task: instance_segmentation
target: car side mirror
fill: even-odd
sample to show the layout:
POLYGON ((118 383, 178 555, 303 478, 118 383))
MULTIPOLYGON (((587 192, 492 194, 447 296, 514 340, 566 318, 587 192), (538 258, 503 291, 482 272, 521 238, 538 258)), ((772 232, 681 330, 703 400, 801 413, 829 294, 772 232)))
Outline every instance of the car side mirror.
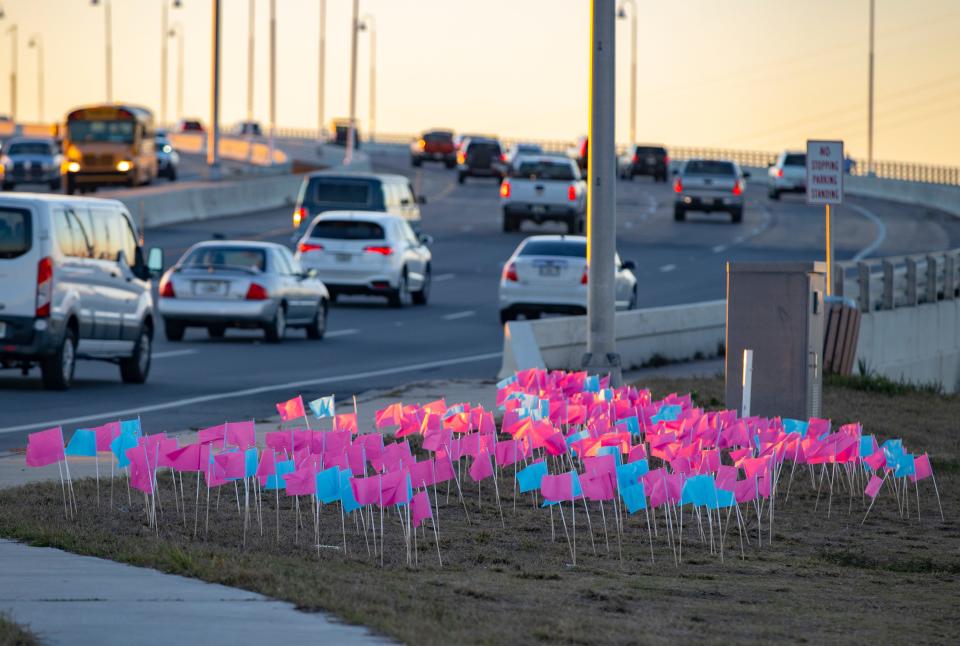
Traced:
POLYGON ((750 178, 751 174, 749 171, 745 171, 747 172, 743 172, 743 178, 746 179, 750 178))
POLYGON ((427 197, 423 195, 419 195, 421 196, 417 196, 416 200, 418 204, 423 205, 427 203, 427 197))
POLYGON ((159 276, 163 271, 163 252, 161 248, 157 247, 153 247, 149 249, 147 263, 147 270, 150 276, 159 276))
POLYGON ((428 246, 433 244, 434 238, 428 234, 422 233, 417 233, 417 237, 421 244, 428 246))
POLYGON ((631 260, 627 260, 622 263, 622 267, 623 269, 632 271, 636 270, 636 266, 635 262, 631 260))

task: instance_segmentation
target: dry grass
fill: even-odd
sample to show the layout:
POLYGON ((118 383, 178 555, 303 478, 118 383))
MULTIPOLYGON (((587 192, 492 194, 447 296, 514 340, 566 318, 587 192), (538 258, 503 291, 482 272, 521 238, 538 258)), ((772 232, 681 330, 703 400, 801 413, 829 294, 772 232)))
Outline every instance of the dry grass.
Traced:
POLYGON ((39 646, 40 643, 34 635, 24 628, 14 622, 4 614, 0 613, 0 646, 39 646))
MULTIPOLYGON (((900 519, 893 496, 884 491, 864 526, 862 497, 837 488, 829 519, 821 502, 817 512, 809 474, 799 470, 787 504, 778 503, 773 544, 758 548, 752 511, 748 516, 751 543, 741 561, 736 524, 727 536, 724 562, 702 543, 689 516, 685 526, 684 563, 677 569, 665 539, 662 514, 652 564, 643 513, 628 518, 620 562, 611 530, 611 553, 606 551, 598 508, 590 510, 598 556, 593 555, 581 506, 577 513, 578 566, 574 569, 557 515, 557 541, 551 541, 550 513, 531 506, 529 497, 520 498, 514 514, 511 480, 500 479, 507 530, 501 530, 490 482, 484 483, 482 509, 478 509, 477 486, 471 483, 464 491, 472 523, 468 525, 454 491, 447 504, 444 490, 440 491, 440 544, 445 566, 439 569, 432 532, 419 536, 419 568, 408 569, 396 511, 387 524, 385 567, 368 557, 363 536, 348 518, 348 554, 325 546, 318 557, 301 530, 298 544, 294 542, 295 514, 288 499, 281 498, 281 542, 276 545, 274 499, 264 498, 264 536, 255 529, 242 550, 237 509, 231 488, 223 488, 219 508, 212 504, 209 536, 194 540, 188 483, 188 527, 175 520, 169 476, 161 481, 164 511, 158 536, 144 522, 142 495, 128 507, 125 487, 119 491, 115 509, 97 512, 92 481, 79 482, 80 518, 65 522, 58 483, 0 491, 0 535, 249 589, 293 602, 305 610, 325 610, 403 641, 416 644, 565 642, 572 643, 823 641, 944 642, 953 640, 960 624, 956 610, 960 577, 960 469, 958 465, 960 398, 914 393, 891 397, 844 387, 829 387, 824 394, 825 413, 838 421, 861 420, 868 431, 885 437, 903 437, 909 450, 931 452, 947 522, 941 522, 929 480, 920 487, 922 521, 918 523, 914 497, 910 519, 900 519)), ((651 381, 655 394, 695 391, 703 405, 722 398, 721 379, 651 381)), ((333 506, 323 511, 321 545, 342 545, 339 512, 333 506)), ((312 541, 312 523, 306 518, 306 531, 312 541)))

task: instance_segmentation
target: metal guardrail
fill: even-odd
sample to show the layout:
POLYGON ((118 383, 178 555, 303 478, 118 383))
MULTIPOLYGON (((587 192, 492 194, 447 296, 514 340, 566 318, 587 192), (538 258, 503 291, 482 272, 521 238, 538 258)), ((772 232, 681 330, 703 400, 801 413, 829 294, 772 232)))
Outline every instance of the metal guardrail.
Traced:
POLYGON ((960 248, 946 251, 871 259, 855 262, 849 261, 837 263, 838 269, 834 293, 838 296, 851 298, 856 301, 861 312, 868 312, 915 306, 919 304, 960 298, 960 248))

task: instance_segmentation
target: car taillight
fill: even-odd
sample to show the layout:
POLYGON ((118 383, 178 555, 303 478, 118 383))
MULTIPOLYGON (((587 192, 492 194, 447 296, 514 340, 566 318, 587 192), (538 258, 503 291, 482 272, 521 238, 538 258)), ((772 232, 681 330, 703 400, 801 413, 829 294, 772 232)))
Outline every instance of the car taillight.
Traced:
POLYGON ((364 252, 368 253, 372 253, 379 254, 384 256, 388 256, 392 254, 392 248, 389 246, 368 246, 364 248, 364 252))
POLYGON ((293 224, 295 228, 298 228, 301 224, 308 216, 307 211, 304 207, 300 207, 294 211, 293 216, 293 224))
POLYGON ((580 282, 583 286, 584 285, 588 284, 588 269, 589 268, 585 267, 580 282))
POLYGON ((783 176, 783 170, 782 168, 778 168, 776 172, 776 174, 778 178, 782 178, 783 176))
POLYGON ((674 184, 674 192, 677 193, 681 193, 683 190, 682 181, 679 177, 675 179, 674 184))
POLYGON ((503 198, 509 198, 511 193, 511 185, 509 180, 504 180, 500 186, 500 196, 503 198))
POLYGON ((500 157, 500 162, 502 163, 506 163, 507 161, 506 155, 505 154, 501 154, 500 157))
POLYGON ((267 290, 261 285, 252 281, 248 288, 245 298, 248 300, 265 300, 269 298, 267 290))
POLYGON ((460 164, 464 164, 466 160, 466 156, 464 152, 462 151, 458 151, 457 154, 457 163, 460 164))
POLYGON ((573 202, 577 202, 577 187, 572 184, 567 187, 567 199, 573 202))
POLYGON ((638 154, 634 154, 633 158, 633 162, 636 163, 638 163, 639 159, 639 155, 638 154))
POLYGON ((505 281, 518 282, 518 275, 517 275, 515 263, 511 262, 504 268, 502 276, 505 281))
POLYGON ((298 251, 302 253, 313 251, 321 251, 324 249, 323 245, 314 243, 306 242, 300 242, 298 245, 298 251))
POLYGON ((733 195, 738 196, 742 195, 743 188, 742 184, 742 180, 736 179, 733 188, 733 195))
POLYGON ((168 276, 164 276, 161 280, 159 291, 159 296, 162 298, 174 298, 176 297, 172 282, 168 276))
POLYGON ((665 155, 664 158, 664 163, 667 167, 669 165, 670 161, 670 159, 668 155, 665 155))
POLYGON ((38 262, 37 275, 36 300, 36 317, 49 317, 51 312, 51 306, 53 290, 53 266, 51 257, 44 257, 38 262))
POLYGON ((426 142, 423 138, 418 141, 418 146, 420 150, 424 150, 426 147, 426 142))

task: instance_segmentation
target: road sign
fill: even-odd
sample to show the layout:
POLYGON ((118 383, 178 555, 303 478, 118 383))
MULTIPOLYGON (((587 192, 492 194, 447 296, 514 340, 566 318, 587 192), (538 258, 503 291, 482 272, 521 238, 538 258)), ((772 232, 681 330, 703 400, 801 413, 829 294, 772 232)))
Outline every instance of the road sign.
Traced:
POLYGON ((806 181, 807 203, 812 204, 839 204, 843 202, 844 146, 842 141, 814 140, 807 140, 806 169, 806 181))

